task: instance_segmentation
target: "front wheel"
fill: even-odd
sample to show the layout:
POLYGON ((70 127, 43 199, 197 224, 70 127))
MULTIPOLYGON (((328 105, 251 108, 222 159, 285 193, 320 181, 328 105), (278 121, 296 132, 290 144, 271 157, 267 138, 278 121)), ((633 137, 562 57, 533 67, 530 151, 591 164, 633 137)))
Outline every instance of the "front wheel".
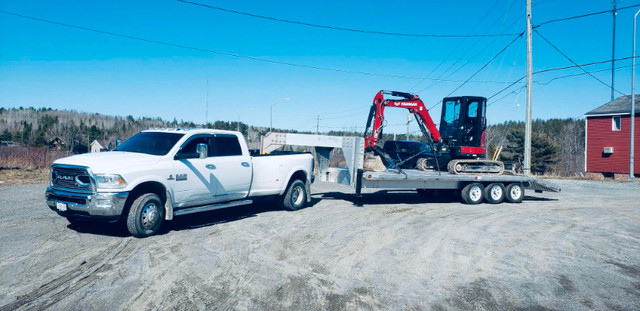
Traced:
POLYGON ((136 237, 146 237, 155 234, 158 230, 164 217, 164 211, 162 202, 156 194, 152 193, 148 193, 140 196, 131 204, 127 219, 127 228, 132 235, 136 237))
POLYGON ((300 180, 295 180, 290 184, 285 193, 283 197, 281 197, 282 201, 282 206, 287 209, 293 211, 300 209, 305 206, 306 200, 306 188, 304 183, 300 180))

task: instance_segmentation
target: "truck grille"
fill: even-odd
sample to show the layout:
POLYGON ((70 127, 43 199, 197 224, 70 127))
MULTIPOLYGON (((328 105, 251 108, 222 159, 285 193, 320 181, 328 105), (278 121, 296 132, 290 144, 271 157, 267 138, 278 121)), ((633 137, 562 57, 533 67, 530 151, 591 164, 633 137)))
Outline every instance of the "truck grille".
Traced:
POLYGON ((58 166, 52 166, 51 178, 53 186, 56 187, 77 190, 92 191, 91 178, 87 170, 83 168, 64 167, 58 166))

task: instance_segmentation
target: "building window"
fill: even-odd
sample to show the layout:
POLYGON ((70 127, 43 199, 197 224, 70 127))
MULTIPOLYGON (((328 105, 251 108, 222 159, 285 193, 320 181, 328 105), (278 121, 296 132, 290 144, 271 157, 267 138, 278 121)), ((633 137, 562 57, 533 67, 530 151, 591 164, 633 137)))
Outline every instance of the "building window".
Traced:
POLYGON ((612 131, 620 131, 621 129, 621 117, 619 116, 613 116, 612 119, 612 131))

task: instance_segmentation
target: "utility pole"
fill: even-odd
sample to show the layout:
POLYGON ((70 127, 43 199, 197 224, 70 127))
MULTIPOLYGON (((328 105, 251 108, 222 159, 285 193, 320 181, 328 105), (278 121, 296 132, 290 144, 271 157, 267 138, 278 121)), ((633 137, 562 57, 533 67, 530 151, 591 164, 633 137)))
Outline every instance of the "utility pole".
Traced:
POLYGON ((527 83, 526 106, 525 136, 524 149, 524 166, 523 170, 525 176, 529 176, 531 168, 531 140, 532 96, 532 35, 531 12, 531 0, 527 0, 526 4, 527 16, 527 62, 526 69, 527 83))
POLYGON ((611 65, 612 70, 611 79, 611 101, 615 100, 614 99, 614 87, 615 79, 614 81, 615 75, 615 50, 616 28, 616 19, 617 13, 616 4, 616 0, 613 0, 613 25, 612 46, 612 61, 611 65))
POLYGON ((629 159, 630 157, 629 168, 630 172, 629 173, 628 181, 632 182, 635 181, 634 170, 634 161, 635 137, 634 133, 635 127, 635 70, 636 44, 636 23, 637 17, 640 12, 640 9, 634 14, 633 31, 633 41, 632 64, 632 78, 631 97, 630 128, 630 152, 629 159))
POLYGON ((319 133, 319 121, 320 119, 318 114, 317 119, 316 134, 317 136, 319 133))

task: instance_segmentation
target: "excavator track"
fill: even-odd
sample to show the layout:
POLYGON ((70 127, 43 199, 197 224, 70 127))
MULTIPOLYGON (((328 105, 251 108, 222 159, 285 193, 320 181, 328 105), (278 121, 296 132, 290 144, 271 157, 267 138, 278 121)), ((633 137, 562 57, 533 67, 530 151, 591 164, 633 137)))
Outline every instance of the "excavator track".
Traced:
POLYGON ((454 160, 450 161, 447 168, 449 173, 456 174, 479 174, 498 175, 502 175, 504 172, 504 165, 502 161, 485 160, 463 159, 461 160, 454 160))

